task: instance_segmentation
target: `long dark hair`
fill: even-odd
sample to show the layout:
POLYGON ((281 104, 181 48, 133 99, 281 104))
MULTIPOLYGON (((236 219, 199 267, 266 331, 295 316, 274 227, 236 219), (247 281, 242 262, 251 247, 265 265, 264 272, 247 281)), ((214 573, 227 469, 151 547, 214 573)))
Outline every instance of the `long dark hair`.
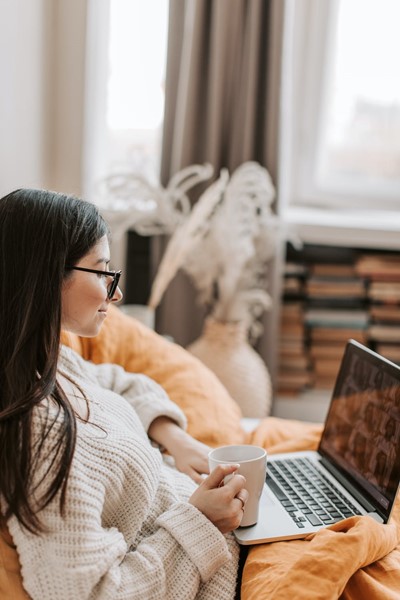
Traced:
POLYGON ((0 199, 0 471, 0 497, 5 503, 0 512, 0 519, 5 523, 12 513, 18 518, 19 522, 32 532, 37 533, 44 530, 37 514, 60 492, 60 511, 64 508, 67 481, 75 446, 76 434, 76 419, 67 398, 56 381, 57 365, 60 347, 62 285, 70 273, 64 267, 76 264, 108 231, 107 226, 94 205, 74 197, 44 190, 19 189, 0 199), (36 487, 32 490, 32 475, 40 466, 42 447, 47 435, 56 422, 59 434, 52 452, 53 458, 51 467, 36 487), (58 409, 58 414, 51 417, 47 414, 41 439, 33 448, 32 416, 36 406, 49 397, 58 409), (37 498, 39 485, 41 492, 37 498))

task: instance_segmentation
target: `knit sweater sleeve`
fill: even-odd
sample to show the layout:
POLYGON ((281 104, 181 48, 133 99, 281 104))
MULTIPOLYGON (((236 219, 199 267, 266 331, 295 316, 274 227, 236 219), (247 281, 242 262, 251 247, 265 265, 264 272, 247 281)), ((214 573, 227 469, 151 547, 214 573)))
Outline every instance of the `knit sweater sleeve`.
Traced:
MULTIPOLYGON (((227 563, 231 558, 224 536, 192 505, 176 500, 163 510, 156 519, 149 535, 143 535, 143 524, 155 493, 159 494, 158 482, 150 475, 160 471, 160 454, 147 446, 140 439, 123 441, 128 452, 134 452, 136 460, 129 463, 129 469, 119 464, 115 464, 110 487, 130 494, 134 517, 129 540, 116 526, 103 521, 103 506, 112 501, 112 493, 104 486, 103 473, 108 467, 93 452, 93 440, 82 440, 76 451, 69 478, 65 514, 61 517, 57 498, 39 513, 47 532, 35 536, 22 527, 14 517, 10 518, 8 525, 20 557, 24 587, 33 600, 76 599, 108 600, 131 599, 174 600, 195 598, 201 583, 209 580, 221 566, 227 563)), ((118 462, 115 454, 112 463, 118 462)))
POLYGON ((185 429, 187 425, 186 417, 180 408, 170 400, 163 388, 154 381, 145 375, 127 372, 120 365, 106 364, 95 364, 85 360, 69 348, 63 347, 60 362, 61 367, 65 364, 69 372, 73 373, 77 378, 83 381, 88 380, 123 397, 135 410, 146 432, 153 421, 160 416, 166 416, 172 419, 181 427, 185 429))

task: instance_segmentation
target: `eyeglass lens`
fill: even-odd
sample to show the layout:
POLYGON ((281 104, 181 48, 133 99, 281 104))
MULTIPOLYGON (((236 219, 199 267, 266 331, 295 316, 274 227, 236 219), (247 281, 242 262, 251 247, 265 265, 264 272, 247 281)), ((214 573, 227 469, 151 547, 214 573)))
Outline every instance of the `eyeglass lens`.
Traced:
POLYGON ((119 270, 118 272, 116 272, 109 286, 108 291, 108 297, 111 301, 114 295, 120 279, 121 273, 119 270))

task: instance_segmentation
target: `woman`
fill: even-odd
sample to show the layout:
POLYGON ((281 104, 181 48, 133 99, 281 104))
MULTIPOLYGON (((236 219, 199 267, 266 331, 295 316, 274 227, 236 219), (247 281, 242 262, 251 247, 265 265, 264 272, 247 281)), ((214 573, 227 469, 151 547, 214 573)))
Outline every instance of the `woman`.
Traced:
POLYGON ((136 598, 233 599, 239 553, 230 531, 239 526, 247 496, 243 477, 235 473, 235 466, 220 467, 207 477, 207 449, 184 432, 185 416, 156 383, 141 375, 129 374, 116 365, 93 365, 59 344, 61 328, 83 336, 96 336, 106 316, 109 304, 123 298, 118 286, 120 273, 109 271, 108 228, 93 205, 73 197, 46 191, 21 189, 0 199, 0 328, 2 341, 0 352, 0 512, 2 528, 7 526, 18 550, 25 589, 33 599, 136 598), (155 445, 163 446, 174 459, 177 467, 201 485, 197 486, 188 476, 167 465, 155 445), (234 475, 225 485, 221 485, 226 475, 234 475))

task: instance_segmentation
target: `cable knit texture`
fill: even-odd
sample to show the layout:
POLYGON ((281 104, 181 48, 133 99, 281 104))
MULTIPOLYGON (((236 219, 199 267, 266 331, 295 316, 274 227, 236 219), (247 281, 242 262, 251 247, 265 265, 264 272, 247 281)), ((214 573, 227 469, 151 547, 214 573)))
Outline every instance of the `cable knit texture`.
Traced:
MULTIPOLYGON (((234 599, 238 557, 238 549, 232 535, 223 536, 201 512, 187 502, 196 486, 191 480, 163 462, 160 452, 151 446, 146 431, 156 416, 167 415, 184 427, 185 417, 178 407, 170 401, 162 388, 145 376, 132 374, 115 365, 94 365, 83 360, 70 349, 62 348, 59 368, 78 383, 89 399, 90 411, 89 422, 77 421, 77 442, 68 483, 65 517, 60 517, 58 497, 39 514, 49 531, 39 536, 29 533, 11 516, 8 525, 20 558, 24 587, 34 600, 134 599, 187 600, 194 598, 205 600, 230 600, 234 599)), ((61 422, 59 416, 46 441, 35 482, 39 482, 51 463, 53 448, 61 422)), ((42 436, 46 407, 40 407, 34 417, 34 444, 42 436)))

